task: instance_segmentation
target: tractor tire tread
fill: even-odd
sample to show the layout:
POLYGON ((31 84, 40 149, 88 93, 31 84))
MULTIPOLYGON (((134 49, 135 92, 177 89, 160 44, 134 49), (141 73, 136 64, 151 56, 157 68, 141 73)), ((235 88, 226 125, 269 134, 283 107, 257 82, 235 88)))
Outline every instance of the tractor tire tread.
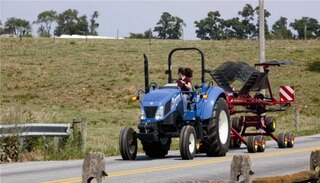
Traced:
POLYGON ((193 159, 195 155, 196 149, 194 149, 194 151, 190 153, 189 150, 189 137, 192 132, 194 134, 194 138, 196 138, 196 134, 195 130, 193 126, 188 125, 183 127, 181 132, 180 135, 179 148, 180 146, 180 152, 182 159, 193 159))
POLYGON ((137 139, 133 139, 134 141, 135 148, 133 153, 131 153, 129 148, 128 145, 128 138, 135 138, 133 137, 136 132, 134 131, 132 127, 126 127, 122 129, 120 133, 119 144, 120 153, 124 161, 125 160, 134 160, 136 158, 137 152, 137 139))
MULTIPOLYGON (((222 145, 220 142, 219 132, 217 119, 216 112, 219 110, 228 109, 225 99, 221 98, 219 98, 214 106, 213 113, 213 117, 209 120, 208 127, 208 134, 206 152, 207 156, 211 157, 214 156, 225 156, 228 149, 230 142, 229 144, 230 138, 230 134, 228 137, 226 144, 222 145)), ((227 110, 227 116, 230 122, 230 118, 227 110)), ((228 127, 230 132, 230 123, 228 123, 229 126, 228 127)))

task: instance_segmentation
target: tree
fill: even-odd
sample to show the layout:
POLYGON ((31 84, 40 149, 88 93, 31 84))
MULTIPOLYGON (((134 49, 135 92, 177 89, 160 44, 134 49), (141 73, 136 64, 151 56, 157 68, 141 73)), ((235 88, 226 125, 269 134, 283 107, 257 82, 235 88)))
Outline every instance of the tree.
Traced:
POLYGON ((127 38, 134 39, 145 39, 154 38, 153 34, 152 36, 152 32, 151 30, 147 30, 143 33, 134 33, 130 32, 129 35, 129 37, 127 38))
POLYGON ((9 17, 5 23, 4 32, 6 33, 23 36, 29 36, 32 34, 30 34, 32 30, 31 26, 29 22, 29 21, 23 19, 12 17, 10 19, 9 17))
POLYGON ((242 18, 241 22, 243 26, 243 28, 244 36, 241 38, 248 38, 252 36, 252 35, 255 31, 255 26, 250 22, 254 20, 254 11, 251 5, 250 4, 246 4, 241 11, 238 12, 238 15, 242 16, 243 20, 242 18))
POLYGON ((245 29, 246 29, 244 24, 240 21, 239 17, 234 18, 230 19, 229 19, 224 22, 224 23, 226 27, 225 32, 226 38, 232 38, 243 39, 247 38, 246 36, 245 29))
POLYGON ((87 16, 85 15, 84 15, 80 17, 76 20, 78 21, 76 25, 76 34, 83 35, 88 35, 89 33, 89 24, 87 20, 87 16))
POLYGON ((254 12, 253 8, 250 4, 246 4, 242 11, 239 11, 238 14, 239 15, 243 18, 241 21, 242 25, 243 23, 243 27, 244 37, 242 38, 248 38, 252 36, 252 35, 255 31, 255 27, 253 23, 250 22, 254 20, 254 12))
POLYGON ((38 13, 37 21, 33 22, 35 23, 40 25, 40 26, 37 31, 40 37, 50 37, 51 35, 51 30, 52 24, 57 18, 57 12, 52 10, 48 10, 50 11, 44 11, 39 14, 38 13))
MULTIPOLYGON (((264 22, 265 34, 267 38, 270 32, 269 31, 267 20, 267 18, 271 16, 271 14, 268 10, 264 9, 264 22)), ((255 9, 255 12, 258 18, 257 17, 257 22, 256 27, 257 27, 253 36, 254 37, 258 37, 259 35, 259 7, 258 5, 255 9)))
POLYGON ((59 36, 63 34, 67 34, 70 35, 74 34, 85 35, 89 34, 89 24, 87 20, 87 16, 85 15, 78 17, 78 12, 77 10, 69 9, 58 15, 57 22, 57 26, 55 30, 55 34, 59 36))
POLYGON ((224 21, 221 17, 219 11, 213 11, 215 12, 210 11, 207 16, 206 18, 200 20, 199 22, 197 21, 194 22, 197 29, 196 31, 197 37, 203 40, 213 39, 214 40, 220 40, 224 38, 225 36, 224 32, 223 30, 225 26, 224 21))
POLYGON ((287 18, 285 17, 280 17, 280 19, 275 22, 272 26, 272 32, 273 36, 277 39, 291 39, 292 37, 292 33, 287 27, 287 18))
POLYGON ((307 17, 303 17, 300 19, 295 19, 294 22, 290 23, 290 25, 293 29, 297 31, 299 40, 300 39, 303 39, 305 31, 304 30, 306 25, 306 34, 307 38, 316 38, 319 34, 320 25, 319 24, 317 20, 313 18, 307 17))
POLYGON ((161 16, 159 21, 158 21, 157 25, 154 29, 155 32, 158 32, 158 38, 163 39, 180 39, 182 35, 182 31, 183 31, 182 27, 186 25, 182 19, 176 16, 172 16, 170 13, 166 12, 164 12, 161 16))
POLYGON ((164 12, 161 16, 160 21, 159 19, 158 23, 156 24, 160 26, 156 26, 154 29, 155 32, 158 32, 158 37, 161 39, 166 39, 168 37, 168 33, 172 28, 172 23, 174 18, 173 17, 170 13, 166 12, 164 12))
POLYGON ((187 26, 186 25, 183 20, 183 19, 180 18, 176 16, 175 18, 174 16, 174 24, 171 35, 167 38, 172 39, 180 39, 182 36, 183 26, 187 26))
POLYGON ((3 34, 4 30, 3 29, 1 19, 0 21, 0 35, 3 34))
POLYGON ((210 38, 210 36, 208 34, 206 26, 207 26, 207 21, 206 23, 205 19, 201 19, 200 21, 195 21, 194 23, 196 28, 197 28, 195 32, 196 33, 196 37, 200 38, 202 40, 209 40, 210 38))
POLYGON ((71 35, 76 33, 76 28, 78 11, 76 10, 69 9, 58 15, 57 22, 57 26, 55 30, 55 34, 59 36, 63 34, 67 34, 71 35))
POLYGON ((254 19, 254 10, 250 4, 246 4, 242 10, 238 12, 239 17, 233 18, 225 21, 224 23, 226 27, 225 33, 226 31, 226 37, 229 38, 247 39, 253 36, 254 33, 256 29, 254 24, 250 21, 253 21, 254 19))
POLYGON ((152 33, 151 29, 147 30, 144 32, 144 38, 149 39, 150 38, 154 38, 153 34, 152 33))
POLYGON ((98 35, 97 31, 95 30, 99 27, 99 23, 96 22, 96 20, 99 16, 99 15, 98 11, 94 11, 94 12, 91 17, 90 22, 90 35, 98 35))
POLYGON ((144 35, 141 33, 134 33, 130 32, 129 34, 129 38, 132 39, 144 39, 144 35))

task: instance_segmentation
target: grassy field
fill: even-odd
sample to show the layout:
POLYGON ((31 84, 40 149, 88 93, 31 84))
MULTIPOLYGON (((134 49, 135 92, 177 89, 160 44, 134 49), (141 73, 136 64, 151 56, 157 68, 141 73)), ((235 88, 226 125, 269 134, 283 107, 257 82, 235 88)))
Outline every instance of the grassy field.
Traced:
MULTIPOLYGON (((149 59, 150 67, 150 80, 156 82, 161 85, 166 83, 167 76, 163 73, 167 68, 167 55, 172 48, 179 47, 197 47, 203 50, 205 54, 207 68, 214 68, 226 61, 245 61, 251 64, 258 62, 258 41, 240 41, 236 40, 224 41, 208 41, 154 40, 150 43, 146 40, 90 40, 86 42, 82 40, 49 39, 35 38, 24 38, 21 43, 18 38, 1 38, 1 83, 0 87, 1 101, 1 124, 26 121, 31 122, 54 122, 68 123, 73 119, 86 118, 88 122, 88 150, 100 151, 108 155, 118 154, 118 137, 120 129, 125 126, 131 126, 136 127, 139 121, 139 105, 130 101, 131 96, 140 88, 144 88, 143 63, 143 54, 146 53, 149 59)), ((296 99, 294 106, 285 112, 275 114, 278 122, 278 131, 289 130, 294 131, 294 121, 293 108, 302 107, 301 118, 301 131, 294 133, 298 135, 320 133, 320 75, 319 70, 308 67, 320 62, 320 40, 306 41, 266 41, 266 60, 291 60, 295 62, 295 66, 287 66, 271 69, 270 78, 276 94, 280 85, 295 85, 296 99)), ((174 71, 179 66, 189 66, 195 70, 194 84, 199 83, 200 79, 200 61, 197 54, 189 52, 176 54, 173 63, 174 71)), ((207 79, 212 80, 208 74, 207 79)))

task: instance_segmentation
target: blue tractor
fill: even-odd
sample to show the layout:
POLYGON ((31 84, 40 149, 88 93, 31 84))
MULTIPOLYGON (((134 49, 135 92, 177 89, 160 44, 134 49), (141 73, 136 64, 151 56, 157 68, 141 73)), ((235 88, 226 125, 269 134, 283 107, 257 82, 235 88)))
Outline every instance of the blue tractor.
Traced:
POLYGON ((132 99, 139 101, 141 110, 140 122, 138 126, 138 132, 135 132, 133 128, 129 127, 123 128, 120 133, 119 143, 119 147, 121 155, 124 160, 133 160, 136 158, 138 146, 137 139, 140 140, 146 155, 151 158, 163 158, 167 155, 170 148, 172 138, 179 138, 179 146, 182 159, 193 159, 197 152, 206 153, 207 156, 225 156, 230 144, 230 112, 226 100, 225 92, 221 87, 213 86, 212 82, 206 84, 205 72, 206 74, 204 54, 199 48, 176 48, 169 53, 168 60, 168 70, 164 73, 168 74, 168 84, 159 87, 154 82, 149 85, 148 68, 148 59, 144 54, 145 74, 145 90, 139 90, 137 95, 132 99), (176 83, 172 76, 172 55, 179 51, 197 51, 201 57, 201 85, 196 85, 192 92, 182 92, 176 83), (183 100, 183 95, 188 95, 187 100, 183 100), (187 108, 183 108, 185 101, 187 108))

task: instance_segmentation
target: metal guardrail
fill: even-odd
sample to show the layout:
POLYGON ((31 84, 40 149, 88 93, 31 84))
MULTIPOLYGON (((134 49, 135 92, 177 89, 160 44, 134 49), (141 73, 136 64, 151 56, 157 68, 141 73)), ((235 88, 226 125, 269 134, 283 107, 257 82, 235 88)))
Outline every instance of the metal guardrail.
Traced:
POLYGON ((66 137, 70 135, 71 134, 70 129, 71 128, 70 124, 43 124, 29 123, 31 124, 27 124, 7 125, 0 125, 0 138, 4 138, 9 136, 18 135, 19 137, 36 136, 47 136, 62 137, 66 137))

